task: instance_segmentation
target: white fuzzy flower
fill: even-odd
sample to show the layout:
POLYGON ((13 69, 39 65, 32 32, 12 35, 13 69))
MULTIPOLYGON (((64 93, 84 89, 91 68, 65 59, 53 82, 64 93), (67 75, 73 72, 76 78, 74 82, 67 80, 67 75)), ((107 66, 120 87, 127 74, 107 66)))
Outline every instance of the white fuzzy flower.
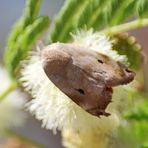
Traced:
MULTIPOLYGON (((43 61, 42 60, 40 51, 31 54, 30 60, 24 61, 24 68, 22 71, 22 76, 20 80, 27 91, 35 98, 31 100, 27 105, 28 110, 34 115, 37 119, 42 121, 42 126, 48 129, 52 129, 55 133, 57 129, 61 130, 64 138, 63 142, 66 147, 75 148, 84 147, 89 148, 93 146, 93 148, 98 148, 99 145, 101 148, 108 147, 110 137, 114 137, 114 136, 119 125, 119 121, 118 110, 119 101, 116 97, 116 101, 113 100, 114 103, 110 103, 107 108, 107 112, 109 112, 112 114, 108 117, 104 116, 98 117, 91 115, 76 104, 66 95, 59 89, 55 86, 45 73, 42 66, 43 61), (95 141, 93 142, 94 137, 95 141)), ((112 41, 104 35, 97 33, 95 33, 91 30, 86 32, 84 31, 78 31, 76 35, 73 35, 73 44, 84 46, 88 49, 96 51, 109 56, 113 59, 117 61, 125 61, 127 57, 118 55, 117 52, 112 50, 112 41)))
POLYGON ((46 75, 42 67, 42 62, 39 55, 33 55, 30 60, 25 67, 22 72, 22 78, 20 79, 23 83, 23 86, 27 89, 25 90, 30 91, 30 92, 35 99, 34 99, 27 104, 29 110, 37 119, 42 120, 43 126, 44 128, 44 126, 48 129, 53 129, 55 132, 56 128, 61 130, 65 128, 69 128, 72 127, 73 129, 80 130, 86 130, 90 128, 99 128, 101 133, 101 129, 102 129, 106 132, 110 129, 115 128, 118 124, 118 119, 114 108, 110 109, 110 107, 108 108, 112 113, 112 115, 108 117, 103 117, 99 118, 91 115, 85 111, 80 107, 77 105, 61 91, 52 83, 46 75))
MULTIPOLYGON (((40 57, 40 52, 37 53, 32 55, 29 61, 24 64, 24 69, 22 70, 22 74, 21 81, 26 90, 30 92, 34 99, 30 101, 27 105, 29 111, 38 119, 42 121, 42 126, 55 131, 58 129, 60 130, 65 129, 72 128, 76 130, 82 130, 86 131, 88 129, 97 129, 101 133, 107 133, 115 130, 119 123, 118 117, 116 111, 116 106, 112 107, 112 104, 110 104, 107 110, 112 114, 108 117, 102 116, 99 118, 91 115, 85 111, 77 105, 53 84, 46 75, 43 69, 42 65, 42 61, 40 57)), ((85 33, 83 32, 78 32, 78 34, 73 36, 74 40, 74 44, 80 44, 84 45, 88 48, 95 50, 104 54, 109 54, 113 58, 118 58, 115 60, 120 60, 126 57, 117 55, 117 53, 111 50, 111 43, 108 38, 97 33, 93 34, 92 30, 85 33)))
POLYGON ((127 57, 123 55, 120 55, 116 52, 118 51, 112 50, 112 45, 113 41, 110 41, 109 37, 108 37, 101 33, 97 32, 95 32, 94 34, 93 29, 91 29, 87 31, 85 30, 79 30, 74 34, 72 34, 73 39, 75 44, 81 45, 91 49, 98 52, 106 55, 110 57, 116 61, 120 61, 120 62, 128 64, 127 63, 127 57))
MULTIPOLYGON (((3 100, 0 103, 0 132, 3 132, 4 129, 9 127, 16 126, 20 126, 24 121, 24 120, 26 117, 25 113, 21 110, 23 109, 25 102, 26 104, 26 98, 19 90, 15 90, 3 100)), ((0 66, 0 83, 1 81, 0 90, 0 94, 10 85, 10 81, 9 77, 4 69, 0 66)))

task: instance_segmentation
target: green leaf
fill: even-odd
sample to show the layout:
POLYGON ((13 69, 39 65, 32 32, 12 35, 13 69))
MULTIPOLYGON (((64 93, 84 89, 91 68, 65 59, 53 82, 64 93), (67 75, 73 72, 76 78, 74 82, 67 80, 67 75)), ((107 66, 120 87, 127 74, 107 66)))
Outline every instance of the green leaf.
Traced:
POLYGON ((18 38, 16 42, 13 46, 13 48, 15 48, 14 52, 10 52, 9 54, 9 58, 5 58, 5 63, 7 66, 7 68, 11 75, 15 75, 18 71, 18 66, 21 60, 22 60, 27 56, 28 52, 29 51, 30 51, 38 38, 42 33, 49 25, 49 18, 47 16, 43 16, 38 18, 32 23, 33 24, 28 25, 22 33, 18 38))
POLYGON ((68 38, 69 35, 69 31, 70 33, 73 29, 74 28, 75 24, 77 24, 78 17, 79 17, 83 10, 84 8, 85 10, 87 3, 88 5, 89 0, 88 1, 84 0, 67 0, 55 20, 55 24, 52 29, 52 31, 50 33, 49 38, 49 42, 55 42, 59 41, 63 42, 67 40, 69 37, 68 38), (68 36, 67 35, 68 33, 68 36))
POLYGON ((4 58, 4 62, 5 66, 9 72, 11 76, 13 76, 20 61, 21 60, 23 59, 28 51, 32 49, 31 48, 35 42, 35 41, 42 32, 47 28, 49 24, 49 20, 47 16, 43 17, 37 18, 41 4, 42 0, 35 0, 37 1, 31 0, 27 0, 27 1, 23 16, 21 18, 12 29, 12 32, 11 32, 7 42, 7 46, 5 50, 4 58))
POLYGON ((137 3, 136 9, 138 14, 140 18, 148 17, 148 0, 138 0, 137 3))
POLYGON ((87 24, 89 23, 90 19, 93 14, 93 12, 97 10, 98 7, 104 4, 104 1, 98 0, 92 1, 94 0, 90 0, 83 12, 80 16, 77 23, 77 27, 81 28, 85 26, 86 27, 88 28, 87 24))
POLYGON ((110 26, 111 26, 115 25, 120 24, 125 21, 131 17, 135 15, 136 1, 134 0, 121 0, 118 4, 117 8, 115 9, 114 10, 111 18, 110 19, 110 23, 109 21, 110 26))
POLYGON ((104 28, 107 24, 112 13, 114 8, 116 8, 118 4, 118 0, 105 0, 100 2, 98 6, 95 6, 95 8, 93 8, 93 11, 91 16, 87 25, 89 29, 90 27, 91 29, 91 27, 95 29, 96 30, 104 28))
POLYGON ((18 37, 27 25, 31 24, 35 19, 38 15, 39 10, 42 0, 35 0, 37 1, 32 0, 28 0, 26 4, 26 5, 23 16, 21 18, 12 29, 12 31, 9 36, 8 40, 7 47, 11 46, 12 43, 16 41, 18 37))
POLYGON ((85 26, 87 29, 92 28, 95 30, 99 30, 104 28, 107 27, 120 24, 125 21, 137 15, 136 11, 137 12, 143 16, 148 11, 147 6, 148 8, 147 0, 96 0, 66 0, 65 4, 64 5, 55 20, 53 27, 50 32, 48 42, 50 43, 59 41, 62 42, 66 42, 70 40, 71 36, 70 37, 70 32, 75 32, 77 28, 82 28, 85 26))
POLYGON ((117 34, 112 37, 114 41, 113 45, 113 49, 117 51, 120 55, 126 55, 128 59, 129 65, 129 67, 136 70, 141 68, 142 60, 141 50, 142 50, 140 45, 136 42, 136 39, 132 36, 127 35, 129 34, 117 34))
MULTIPOLYGON (((97 18, 100 13, 102 14, 101 10, 105 7, 106 9, 106 4, 108 4, 108 2, 110 6, 110 1, 106 0, 102 1, 103 0, 86 0, 88 1, 80 0, 81 1, 73 0, 67 0, 65 4, 59 13, 55 21, 55 24, 51 31, 49 35, 49 42, 56 42, 58 41, 63 42, 67 42, 70 38, 70 32, 75 32, 75 31, 78 27, 82 27, 86 26, 87 28, 91 28, 94 24, 97 18)), ((100 27, 101 26, 104 24, 100 23, 100 27)), ((117 1, 115 0, 114 0, 112 1, 117 1)))
POLYGON ((107 25, 112 12, 113 12, 114 8, 116 8, 118 6, 119 0, 109 0, 111 1, 106 0, 102 1, 100 0, 96 0, 94 1, 90 1, 88 5, 87 6, 87 7, 83 12, 79 18, 77 27, 81 27, 81 28, 85 26, 86 27, 88 28, 86 29, 93 28, 94 30, 98 30, 105 27, 107 25))
MULTIPOLYGON (((39 13, 42 1, 43 0, 34 0, 36 1, 32 0, 28 0, 27 2, 26 9, 24 15, 24 20, 26 17, 26 21, 28 17, 28 21, 29 23, 31 19, 32 21, 35 20, 39 13)), ((29 24, 28 22, 25 26, 28 24, 29 24)))

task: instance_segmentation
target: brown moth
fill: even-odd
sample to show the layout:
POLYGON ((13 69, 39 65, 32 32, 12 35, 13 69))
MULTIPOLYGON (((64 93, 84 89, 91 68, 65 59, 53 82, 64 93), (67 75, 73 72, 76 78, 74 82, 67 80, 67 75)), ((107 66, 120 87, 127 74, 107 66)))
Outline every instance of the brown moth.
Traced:
POLYGON ((97 116, 103 115, 107 116, 110 113, 106 113, 105 110, 107 106, 111 101, 113 92, 112 87, 117 86, 122 84, 126 84, 130 82, 134 79, 135 73, 129 70, 126 66, 121 63, 114 60, 107 56, 83 47, 78 45, 70 44, 55 43, 50 45, 43 49, 41 57, 43 61, 43 67, 46 74, 51 81, 63 92, 77 104, 85 110, 91 114, 97 116))

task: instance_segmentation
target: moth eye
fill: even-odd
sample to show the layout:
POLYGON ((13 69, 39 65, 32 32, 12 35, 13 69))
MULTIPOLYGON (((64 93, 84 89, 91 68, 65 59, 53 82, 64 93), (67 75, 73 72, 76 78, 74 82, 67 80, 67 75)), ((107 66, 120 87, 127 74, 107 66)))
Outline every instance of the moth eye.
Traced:
POLYGON ((97 61, 102 64, 104 63, 102 60, 98 59, 97 61))
POLYGON ((85 93, 83 89, 76 89, 79 93, 84 95, 85 93))

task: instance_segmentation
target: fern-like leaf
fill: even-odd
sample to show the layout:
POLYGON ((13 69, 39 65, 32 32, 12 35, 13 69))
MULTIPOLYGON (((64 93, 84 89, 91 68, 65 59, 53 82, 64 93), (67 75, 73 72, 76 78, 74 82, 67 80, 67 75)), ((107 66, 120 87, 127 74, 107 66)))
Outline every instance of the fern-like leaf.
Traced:
POLYGON ((111 26, 115 25, 120 24, 124 21, 125 21, 129 18, 133 16, 134 16, 136 5, 136 1, 134 0, 121 0, 119 3, 118 7, 114 10, 112 17, 110 20, 109 25, 110 23, 110 27, 111 26))
POLYGON ((19 63, 22 57, 23 58, 26 53, 30 48, 34 42, 35 38, 37 38, 42 32, 44 30, 48 27, 49 23, 49 19, 47 17, 43 17, 36 19, 38 15, 42 0, 35 0, 37 1, 32 0, 28 0, 26 4, 26 5, 23 16, 21 18, 16 24, 13 28, 11 32, 7 42, 7 46, 5 50, 4 58, 4 62, 5 66, 9 72, 11 76, 14 75, 14 72, 19 64, 19 63))
POLYGON ((16 41, 19 36, 26 26, 32 23, 38 15, 39 10, 42 0, 35 0, 37 1, 32 0, 28 0, 26 4, 26 5, 23 16, 21 18, 12 29, 12 31, 9 36, 7 44, 7 47, 10 47, 12 43, 16 41))
POLYGON ((136 9, 138 14, 140 18, 148 17, 148 0, 138 0, 137 3, 136 9))
POLYGON ((70 38, 70 32, 75 32, 77 28, 83 28, 84 26, 89 29, 89 28, 93 28, 94 30, 98 30, 102 29, 106 27, 117 25, 127 20, 131 17, 131 18, 137 15, 137 12, 143 16, 145 16, 147 12, 147 0, 136 0, 138 1, 132 0, 81 0, 67 0, 59 13, 59 14, 56 19, 53 27, 49 35, 49 43, 54 42, 60 41, 61 42, 66 42, 71 39, 70 38))
POLYGON ((37 39, 42 33, 49 25, 49 18, 47 16, 43 16, 38 18, 32 23, 33 24, 28 25, 19 37, 16 44, 14 46, 15 49, 13 53, 9 54, 9 59, 7 59, 6 57, 5 62, 10 73, 12 75, 16 74, 16 73, 18 70, 18 66, 21 60, 25 58, 27 56, 28 50, 29 52, 32 48, 37 39))
POLYGON ((78 21, 79 23, 79 18, 80 16, 87 7, 89 5, 90 1, 91 0, 67 0, 65 4, 62 8, 60 12, 55 21, 55 24, 49 36, 49 41, 52 42, 56 42, 58 41, 65 42, 70 38, 70 34, 69 33, 75 30, 77 26, 78 21))
POLYGON ((129 34, 118 34, 113 36, 114 43, 113 44, 113 49, 117 51, 120 55, 126 55, 128 59, 129 65, 130 68, 135 69, 135 70, 140 69, 142 62, 142 57, 141 53, 140 53, 142 49, 141 50, 141 46, 137 43, 135 38, 132 36, 127 35, 129 34))
POLYGON ((99 30, 103 28, 107 25, 109 18, 114 7, 116 7, 118 3, 118 0, 103 0, 105 1, 101 1, 103 2, 97 6, 95 10, 94 8, 93 11, 92 15, 89 20, 88 25, 87 23, 88 28, 94 28, 95 30, 99 30))

